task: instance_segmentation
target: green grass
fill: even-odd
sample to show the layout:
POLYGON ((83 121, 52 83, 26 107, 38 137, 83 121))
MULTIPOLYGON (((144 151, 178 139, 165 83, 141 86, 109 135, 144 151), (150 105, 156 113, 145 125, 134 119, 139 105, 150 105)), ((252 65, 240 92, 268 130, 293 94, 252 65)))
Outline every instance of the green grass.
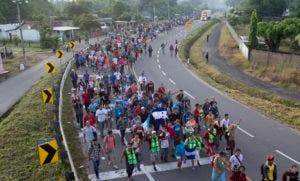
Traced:
POLYGON ((193 36, 198 38, 188 37, 183 42, 183 43, 179 50, 179 54, 183 62, 187 62, 187 57, 191 58, 188 67, 203 79, 211 85, 215 87, 228 95, 234 99, 253 108, 262 113, 266 115, 274 118, 281 121, 284 124, 286 124, 293 128, 300 130, 300 103, 296 103, 276 96, 264 91, 254 88, 250 87, 227 76, 221 73, 214 67, 205 63, 205 59, 200 50, 203 46, 204 41, 205 43, 206 36, 201 36, 211 32, 215 26, 213 24, 200 28, 193 36))
POLYGON ((260 65, 251 63, 243 56, 238 47, 238 46, 228 30, 227 26, 224 25, 221 30, 218 48, 220 54, 228 63, 236 66, 242 70, 247 74, 263 81, 268 82, 274 85, 279 86, 292 91, 300 91, 300 73, 297 67, 293 67, 287 64, 277 65, 260 65))
POLYGON ((62 122, 66 138, 68 142, 69 149, 73 159, 76 170, 77 168, 78 177, 82 180, 88 180, 86 168, 86 164, 84 168, 78 168, 85 163, 86 163, 87 158, 84 156, 80 142, 78 138, 78 128, 73 124, 74 116, 73 112, 73 108, 71 104, 71 97, 69 93, 70 93, 72 86, 72 84, 70 79, 69 76, 66 80, 65 85, 63 90, 63 94, 64 100, 63 98, 62 122))
MULTIPOLYGON (((44 138, 54 138, 55 133, 51 123, 51 121, 55 119, 54 114, 47 110, 47 108, 42 101, 41 96, 41 91, 51 85, 51 81, 50 76, 45 76, 41 81, 34 85, 30 91, 25 95, 22 98, 13 108, 10 113, 4 117, 1 117, 0 122, 0 180, 6 181, 7 180, 47 180, 50 176, 46 167, 40 167, 37 150, 37 140, 44 138)), ((64 180, 64 172, 67 166, 60 162, 50 166, 53 168, 54 175, 53 180, 64 180)))

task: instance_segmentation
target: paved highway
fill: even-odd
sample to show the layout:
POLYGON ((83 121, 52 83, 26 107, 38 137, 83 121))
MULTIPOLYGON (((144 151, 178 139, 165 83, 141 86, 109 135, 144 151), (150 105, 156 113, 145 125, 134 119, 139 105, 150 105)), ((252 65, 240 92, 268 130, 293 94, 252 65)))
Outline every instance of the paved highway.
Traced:
MULTIPOLYGON (((237 147, 241 148, 247 173, 253 180, 260 180, 260 165, 265 162, 265 155, 270 154, 275 155, 275 161, 278 165, 279 177, 292 164, 300 164, 300 135, 289 128, 280 124, 276 121, 266 117, 254 110, 230 98, 221 92, 212 87, 189 71, 178 58, 170 56, 168 49, 170 43, 175 43, 175 40, 182 41, 187 33, 183 26, 174 29, 167 34, 161 34, 157 40, 153 40, 151 44, 154 49, 152 58, 149 58, 147 54, 144 54, 142 59, 140 59, 136 62, 135 69, 138 76, 144 70, 148 80, 154 80, 156 85, 164 84, 167 88, 172 90, 179 89, 184 89, 186 95, 189 96, 193 104, 197 102, 203 103, 205 98, 216 97, 221 115, 229 113, 231 121, 242 118, 241 127, 236 134, 236 141, 237 147), (167 42, 164 56, 159 48, 163 42, 167 42)), ((147 143, 142 146, 141 172, 135 169, 133 178, 138 181, 149 180, 151 181, 156 180, 160 181, 169 180, 183 180, 187 179, 191 181, 196 180, 210 181, 211 169, 209 158, 202 154, 201 167, 197 167, 194 172, 190 167, 190 163, 183 164, 185 168, 181 171, 177 170, 174 159, 169 159, 169 163, 158 163, 158 170, 156 173, 151 166, 149 149, 147 143)), ((124 162, 119 162, 122 151, 125 147, 121 144, 119 131, 114 130, 114 134, 116 135, 117 147, 115 151, 115 162, 120 169, 114 170, 112 167, 107 165, 107 161, 102 160, 100 164, 100 180, 127 180, 126 175, 124 162)), ((83 161, 81 169, 87 168, 90 180, 96 180, 91 163, 83 161)), ((204 24, 203 22, 195 21, 192 31, 204 24)), ((84 145, 84 152, 87 152, 87 145, 84 145)), ((129 132, 126 136, 127 142, 129 139, 129 132)), ((79 133, 79 137, 82 137, 82 133, 79 133)))
MULTIPOLYGON (((205 98, 216 97, 221 115, 229 113, 231 120, 242 119, 241 126, 236 135, 236 139, 237 147, 241 148, 245 158, 246 172, 255 180, 260 180, 260 166, 265 160, 265 155, 270 154, 275 155, 275 162, 277 163, 280 176, 288 168, 290 164, 300 164, 300 134, 293 130, 264 115, 230 98, 223 93, 210 86, 187 69, 178 58, 171 57, 168 51, 163 55, 159 49, 162 42, 172 43, 174 44, 176 39, 180 42, 186 34, 184 27, 172 30, 169 34, 162 36, 151 44, 155 52, 153 58, 144 57, 142 61, 138 61, 135 68, 138 75, 144 70, 148 79, 155 80, 156 86, 163 82, 166 87, 173 89, 184 89, 186 94, 190 97, 193 103, 198 102, 203 103, 205 98)), ((169 171, 162 174, 150 174, 152 175, 170 179, 180 180, 186 178, 190 178, 189 174, 180 174, 176 175, 173 171, 169 171)), ((198 171, 197 174, 198 178, 209 178, 203 177, 211 174, 198 171)), ((196 21, 193 26, 195 28, 204 24, 196 21)), ((200 170, 204 169, 211 170, 203 167, 200 170)))

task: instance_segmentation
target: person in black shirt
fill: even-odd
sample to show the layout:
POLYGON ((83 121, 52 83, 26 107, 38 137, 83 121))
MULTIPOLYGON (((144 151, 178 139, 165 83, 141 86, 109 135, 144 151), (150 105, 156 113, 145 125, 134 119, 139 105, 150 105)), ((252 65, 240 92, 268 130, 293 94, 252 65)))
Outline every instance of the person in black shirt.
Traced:
POLYGON ((289 171, 285 172, 283 175, 282 180, 285 181, 299 181, 299 172, 297 170, 297 165, 292 165, 289 171))

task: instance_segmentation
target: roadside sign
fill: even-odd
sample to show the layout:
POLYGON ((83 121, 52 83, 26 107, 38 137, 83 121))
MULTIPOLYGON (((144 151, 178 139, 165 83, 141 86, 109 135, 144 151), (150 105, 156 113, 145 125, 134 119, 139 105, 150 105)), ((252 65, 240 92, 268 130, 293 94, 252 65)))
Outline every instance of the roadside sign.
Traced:
POLYGON ((75 43, 74 42, 70 42, 69 45, 69 46, 71 49, 75 48, 75 43))
POLYGON ((188 30, 189 28, 189 31, 192 27, 192 21, 190 20, 188 20, 185 25, 188 30))
POLYGON ((49 73, 54 73, 55 71, 55 63, 54 63, 49 62, 45 64, 46 72, 49 73))
POLYGON ((56 140, 54 139, 51 140, 38 145, 38 150, 40 165, 43 166, 49 163, 57 163, 58 161, 58 145, 56 140))
POLYGON ((60 59, 64 57, 64 53, 63 50, 58 50, 56 53, 56 57, 60 59))
POLYGON ((53 92, 53 88, 50 88, 43 90, 42 93, 43 102, 46 104, 47 103, 53 104, 54 102, 53 92))

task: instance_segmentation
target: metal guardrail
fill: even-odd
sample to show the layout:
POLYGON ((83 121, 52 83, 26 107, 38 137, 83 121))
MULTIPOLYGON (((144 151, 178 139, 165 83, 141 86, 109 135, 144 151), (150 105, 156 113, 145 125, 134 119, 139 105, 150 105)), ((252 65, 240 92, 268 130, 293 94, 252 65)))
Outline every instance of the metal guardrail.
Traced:
POLYGON ((65 70, 60 83, 59 96, 59 102, 58 117, 59 125, 61 133, 63 139, 63 143, 67 154, 68 156, 69 161, 72 171, 74 175, 75 181, 77 181, 79 180, 77 172, 75 168, 71 153, 70 152, 68 145, 68 143, 64 133, 62 122, 62 115, 63 97, 63 90, 66 79, 69 72, 72 66, 74 59, 75 58, 71 58, 71 60, 69 61, 67 66, 65 70))

